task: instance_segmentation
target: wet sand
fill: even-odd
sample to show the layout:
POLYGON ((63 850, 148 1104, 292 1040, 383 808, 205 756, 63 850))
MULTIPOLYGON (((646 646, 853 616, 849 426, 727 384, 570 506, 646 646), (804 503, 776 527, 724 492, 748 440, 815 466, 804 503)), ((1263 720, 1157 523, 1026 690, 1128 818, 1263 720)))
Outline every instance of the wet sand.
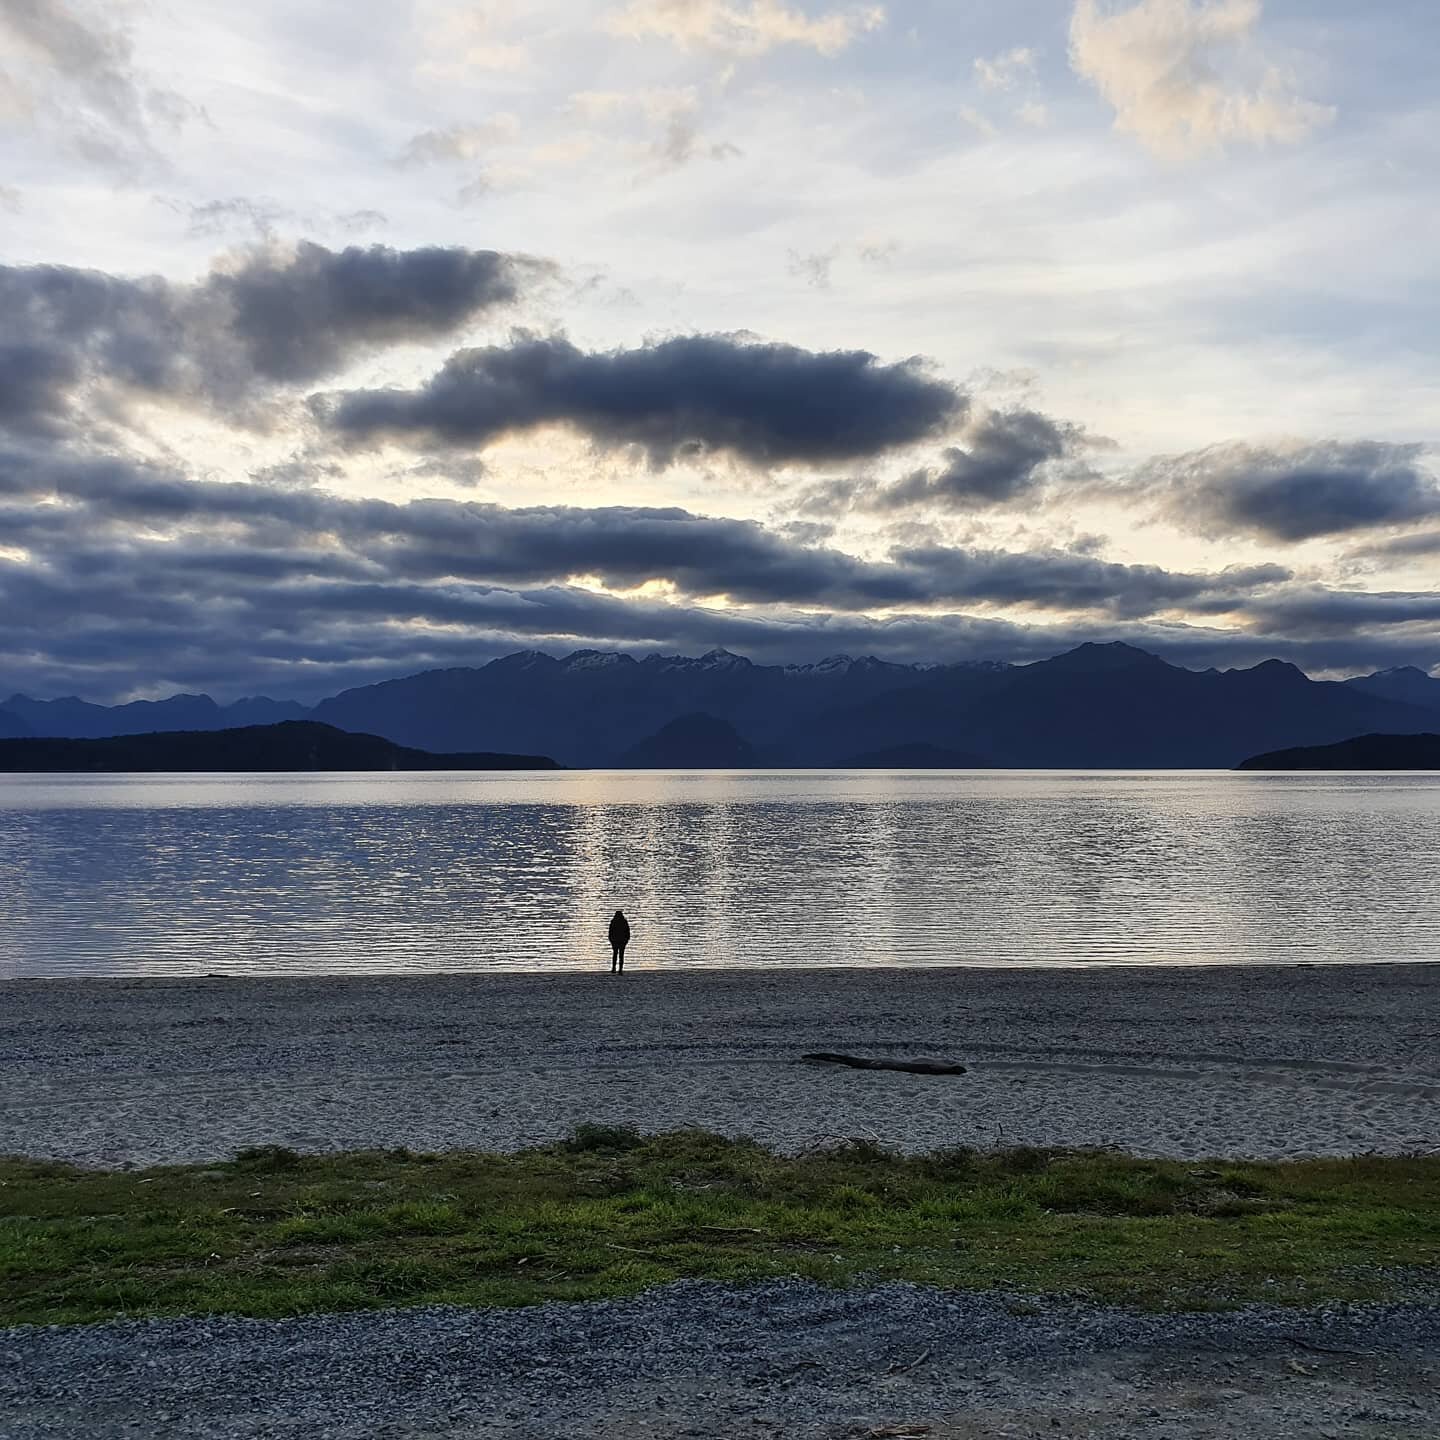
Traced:
POLYGON ((220 1159, 243 1146, 274 1142, 309 1151, 361 1147, 510 1149, 555 1139, 582 1121, 657 1130, 696 1125, 794 1150, 853 1135, 916 1151, 950 1144, 1112 1146, 1143 1154, 1280 1156, 1432 1150, 1440 1146, 1440 966, 1356 967, 795 970, 277 979, 16 981, 0 984, 0 1151, 113 1165, 220 1159), (801 1064, 806 1051, 955 1060, 969 1067, 962 1076, 929 1076, 801 1064))

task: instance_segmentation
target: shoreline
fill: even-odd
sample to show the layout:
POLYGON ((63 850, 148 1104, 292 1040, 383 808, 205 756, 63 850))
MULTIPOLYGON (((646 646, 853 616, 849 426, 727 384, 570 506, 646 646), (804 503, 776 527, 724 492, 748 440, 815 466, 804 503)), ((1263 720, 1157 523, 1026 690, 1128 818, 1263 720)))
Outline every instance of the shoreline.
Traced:
POLYGON ((0 992, 0 1059, 9 1080, 0 1102, 0 1151, 105 1166, 217 1160, 251 1144, 278 1144, 305 1151, 375 1148, 511 1150, 556 1140, 581 1123, 624 1125, 648 1132, 690 1127, 753 1137, 784 1151, 859 1134, 908 1152, 950 1146, 1114 1147, 1143 1155, 1257 1157, 1413 1152, 1440 1148, 1440 967, 1430 961, 1365 965, 1069 966, 656 970, 425 974, 15 979, 0 992), (930 1076, 799 1064, 810 1051, 949 1060, 968 1067, 961 1076, 930 1076))
MULTIPOLYGON (((709 977, 839 977, 859 974, 893 976, 958 972, 999 976, 1032 973, 1109 973, 1212 974, 1216 971, 1258 973, 1312 970, 1328 972, 1367 972, 1440 967, 1439 956, 1435 959, 1402 958, 1393 960, 1156 962, 1152 960, 1058 960, 1003 964, 987 961, 950 960, 931 963, 839 963, 819 965, 672 965, 629 960, 624 975, 689 981, 709 977)), ((0 992, 7 986, 91 985, 146 986, 182 986, 212 982, 251 984, 358 982, 369 983, 443 981, 535 980, 556 981, 595 976, 609 977, 608 963, 602 958, 587 963, 549 967, 495 967, 472 970, 390 969, 307 971, 224 971, 193 974, 96 974, 0 975, 0 992)))

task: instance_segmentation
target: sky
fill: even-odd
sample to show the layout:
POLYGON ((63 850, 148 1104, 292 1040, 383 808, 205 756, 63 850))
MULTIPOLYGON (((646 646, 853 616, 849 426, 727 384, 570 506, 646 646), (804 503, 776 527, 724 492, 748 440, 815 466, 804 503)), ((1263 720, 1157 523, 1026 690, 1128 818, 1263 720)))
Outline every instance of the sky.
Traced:
POLYGON ((1440 11, 1431 0, 861 0, 251 0, 0 0, 0 691, 112 701, 186 691, 315 699, 353 684, 525 650, 735 651, 772 664, 868 653, 899 661, 1034 660, 1087 640, 1126 640, 1194 668, 1283 658, 1325 677, 1411 664, 1440 674, 1440 229, 1440 11))

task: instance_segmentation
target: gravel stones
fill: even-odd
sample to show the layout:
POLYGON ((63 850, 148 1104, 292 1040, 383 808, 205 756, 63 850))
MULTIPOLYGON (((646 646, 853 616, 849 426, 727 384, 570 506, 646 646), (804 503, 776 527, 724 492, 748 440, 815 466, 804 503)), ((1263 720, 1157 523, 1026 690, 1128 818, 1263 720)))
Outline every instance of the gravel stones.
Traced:
POLYGON ((0 1432, 9 1440, 109 1440, 114 1437, 358 1440, 363 1437, 736 1436, 858 1436, 888 1424, 928 1425, 936 1439, 992 1433, 1154 1437, 1275 1437, 1295 1435, 1397 1436, 1433 1434, 1440 1411, 1430 1367, 1440 1349, 1440 1306, 1279 1307, 1165 1317, 1078 1303, 944 1292, 901 1284, 839 1292, 796 1279, 741 1289, 686 1281, 629 1300, 508 1310, 422 1309, 261 1321, 219 1317, 0 1331, 0 1432))

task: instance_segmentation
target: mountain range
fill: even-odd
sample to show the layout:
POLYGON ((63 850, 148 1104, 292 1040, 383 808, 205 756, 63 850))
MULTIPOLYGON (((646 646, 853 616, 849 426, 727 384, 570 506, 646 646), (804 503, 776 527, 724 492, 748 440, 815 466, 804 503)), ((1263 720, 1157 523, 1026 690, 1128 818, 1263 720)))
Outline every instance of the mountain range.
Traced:
POLYGON ((164 730, 210 730, 304 718, 426 751, 544 754, 570 766, 700 766, 738 763, 786 766, 934 764, 1094 768, 1227 768, 1264 751, 1335 743, 1365 733, 1414 734, 1433 729, 1440 710, 1440 680, 1411 667, 1338 682, 1312 680, 1294 666, 1274 659, 1246 669, 1191 671, 1126 644, 1089 644, 1034 664, 977 663, 909 665, 840 656, 812 665, 767 667, 720 649, 698 658, 582 651, 560 658, 536 651, 519 652, 479 667, 436 670, 347 690, 310 707, 258 697, 222 707, 203 694, 105 708, 72 698, 41 702, 18 695, 0 706, 0 736, 53 735, 85 737, 164 730))
POLYGON ((154 732, 210 731, 276 723, 306 718, 309 708, 295 701, 278 701, 263 697, 247 698, 222 706, 205 694, 178 694, 159 701, 137 701, 114 706, 93 704, 72 696, 43 702, 17 693, 0 705, 0 738, 17 738, 29 736, 85 739, 154 732))

